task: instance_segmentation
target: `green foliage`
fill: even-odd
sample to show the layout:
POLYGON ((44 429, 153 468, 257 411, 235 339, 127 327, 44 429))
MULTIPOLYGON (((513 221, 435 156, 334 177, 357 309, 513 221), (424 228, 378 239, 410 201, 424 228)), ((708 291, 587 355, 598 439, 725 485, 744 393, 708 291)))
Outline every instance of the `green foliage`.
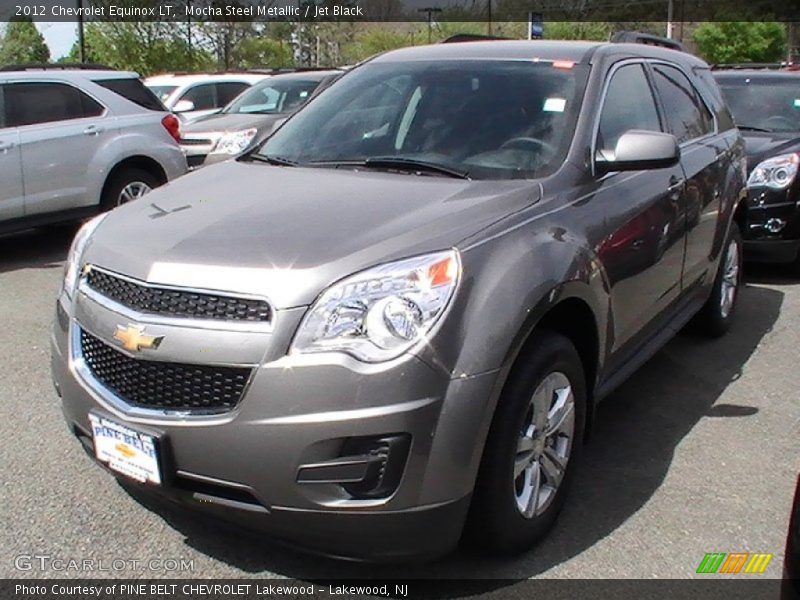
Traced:
POLYGON ((763 62, 773 62, 782 60, 785 56, 786 48, 786 32, 783 24, 775 22, 705 22, 694 31, 694 41, 702 57, 710 63, 763 62))
POLYGON ((376 54, 403 47, 425 43, 422 36, 427 36, 416 29, 409 30, 397 29, 389 27, 380 27, 366 30, 356 34, 354 41, 346 46, 342 52, 344 60, 350 63, 360 61, 376 54))
POLYGON ((580 40, 585 40, 604 41, 608 40, 613 28, 612 23, 602 22, 569 22, 563 21, 561 22, 548 22, 544 23, 544 37, 547 39, 580 40))
MULTIPOLYGON (((176 25, 156 22, 110 22, 106 23, 88 23, 85 28, 86 61, 95 62, 119 69, 135 71, 144 76, 157 72, 172 71, 192 71, 212 68, 214 62, 211 56, 203 50, 195 47, 190 50, 187 40, 175 34, 176 25)), ((79 49, 77 41, 66 60, 71 63, 79 60, 79 49)))
POLYGON ((47 63, 50 58, 50 53, 43 36, 37 29, 30 18, 18 18, 7 23, 5 34, 0 42, 0 64, 25 63, 47 63))
POLYGON ((238 66, 246 68, 263 67, 285 67, 293 65, 293 56, 291 48, 287 43, 261 36, 247 38, 241 42, 236 52, 235 60, 238 66))

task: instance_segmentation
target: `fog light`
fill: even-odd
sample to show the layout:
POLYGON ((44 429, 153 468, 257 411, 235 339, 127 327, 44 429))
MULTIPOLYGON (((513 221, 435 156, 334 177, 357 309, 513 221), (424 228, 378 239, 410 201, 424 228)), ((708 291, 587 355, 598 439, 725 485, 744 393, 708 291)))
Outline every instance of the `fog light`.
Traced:
POLYGON ((775 234, 780 232, 786 225, 786 221, 776 218, 772 218, 766 221, 765 228, 768 232, 775 234))
POLYGON ((387 497, 393 493, 399 485, 405 466, 410 446, 411 438, 409 434, 400 434, 375 437, 367 437, 349 438, 345 443, 341 452, 342 456, 363 455, 373 457, 373 468, 369 469, 361 481, 342 484, 342 488, 355 498, 364 499, 380 498, 387 497))

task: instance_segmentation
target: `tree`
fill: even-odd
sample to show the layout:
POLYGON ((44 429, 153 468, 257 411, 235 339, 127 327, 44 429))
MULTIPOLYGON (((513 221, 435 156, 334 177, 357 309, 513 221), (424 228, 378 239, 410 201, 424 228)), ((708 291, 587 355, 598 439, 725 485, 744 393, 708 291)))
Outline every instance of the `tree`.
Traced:
POLYGON ((764 62, 774 62, 782 60, 786 53, 786 32, 783 24, 775 22, 705 22, 694 31, 694 40, 700 53, 704 59, 711 63, 764 62))
MULTIPOLYGON (((132 22, 87 23, 85 30, 86 61, 100 63, 115 68, 135 71, 145 76, 153 73, 167 71, 187 71, 209 69, 213 63, 212 59, 203 49, 189 47, 187 40, 175 34, 174 24, 142 21, 132 22)), ((76 42, 65 61, 76 62, 79 58, 79 50, 76 42)))
POLYGON ((24 17, 10 21, 7 25, 4 37, 0 43, 0 64, 21 63, 47 63, 50 58, 50 52, 42 34, 38 31, 30 18, 24 17))

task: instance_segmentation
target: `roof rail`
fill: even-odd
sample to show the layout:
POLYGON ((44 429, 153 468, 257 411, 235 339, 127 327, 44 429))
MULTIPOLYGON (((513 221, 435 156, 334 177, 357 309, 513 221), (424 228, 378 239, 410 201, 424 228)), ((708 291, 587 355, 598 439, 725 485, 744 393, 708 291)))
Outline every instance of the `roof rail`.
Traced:
POLYGON ((767 70, 788 70, 793 71, 800 70, 800 64, 789 62, 777 62, 775 63, 720 63, 711 65, 711 70, 739 70, 744 69, 767 70))
POLYGON ((445 44, 478 41, 486 41, 507 40, 511 38, 486 35, 466 33, 459 33, 451 36, 440 41, 439 43, 445 44))
POLYGON ((679 41, 643 32, 635 31, 617 31, 611 35, 610 42, 615 43, 634 43, 662 47, 683 52, 687 52, 686 47, 679 41))
POLYGON ((109 70, 114 71, 114 68, 106 65, 94 63, 22 63, 20 64, 10 64, 0 66, 0 72, 20 71, 41 70, 109 70))

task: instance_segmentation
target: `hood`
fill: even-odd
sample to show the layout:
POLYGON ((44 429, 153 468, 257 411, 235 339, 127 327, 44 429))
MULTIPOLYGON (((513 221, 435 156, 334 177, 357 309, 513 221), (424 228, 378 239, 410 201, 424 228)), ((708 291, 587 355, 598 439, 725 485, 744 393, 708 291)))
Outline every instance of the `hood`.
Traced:
POLYGON ((329 284, 358 271, 384 262, 448 248, 491 224, 539 200, 539 185, 530 181, 470 181, 440 177, 344 169, 280 167, 248 162, 230 161, 202 169, 154 191, 142 199, 113 210, 97 228, 85 251, 83 260, 142 280, 157 283, 263 295, 278 309, 310 304, 329 284))
POLYGON ((271 128, 274 123, 287 117, 285 114, 279 113, 269 114, 227 113, 225 114, 217 114, 201 117, 181 127, 181 135, 211 132, 221 132, 238 131, 251 128, 263 129, 267 127, 271 128))
POLYGON ((744 136, 748 169, 748 173, 759 163, 764 160, 774 156, 800 151, 800 132, 747 132, 744 136))

